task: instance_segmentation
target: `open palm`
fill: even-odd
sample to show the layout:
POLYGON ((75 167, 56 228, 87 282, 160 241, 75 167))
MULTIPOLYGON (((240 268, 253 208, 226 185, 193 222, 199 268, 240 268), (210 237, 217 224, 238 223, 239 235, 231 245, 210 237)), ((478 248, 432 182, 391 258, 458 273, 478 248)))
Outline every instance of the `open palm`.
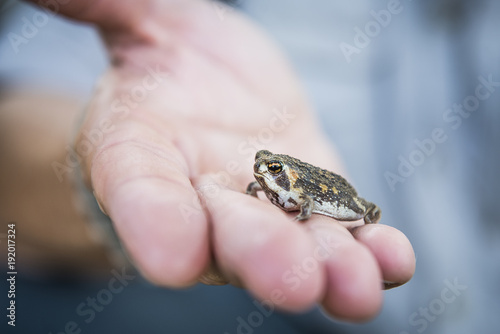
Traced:
POLYGON ((112 0, 85 3, 76 1, 68 5, 66 15, 100 23, 113 64, 100 81, 90 105, 76 145, 77 151, 84 152, 86 177, 104 211, 111 217, 119 236, 137 266, 147 278, 160 285, 175 287, 192 284, 198 280, 213 259, 227 278, 242 285, 259 298, 286 310, 301 310, 319 302, 332 314, 343 319, 362 320, 372 316, 380 309, 382 281, 402 284, 410 279, 414 270, 414 255, 410 244, 402 233, 385 225, 367 225, 349 230, 331 218, 315 215, 305 223, 299 224, 268 202, 245 195, 243 190, 252 179, 252 159, 258 149, 265 148, 275 152, 288 154, 330 170, 339 171, 340 166, 330 146, 321 133, 293 75, 279 53, 255 27, 238 15, 205 1, 146 1, 134 3, 135 9, 122 9, 113 21, 105 21, 103 13, 115 11, 112 0))

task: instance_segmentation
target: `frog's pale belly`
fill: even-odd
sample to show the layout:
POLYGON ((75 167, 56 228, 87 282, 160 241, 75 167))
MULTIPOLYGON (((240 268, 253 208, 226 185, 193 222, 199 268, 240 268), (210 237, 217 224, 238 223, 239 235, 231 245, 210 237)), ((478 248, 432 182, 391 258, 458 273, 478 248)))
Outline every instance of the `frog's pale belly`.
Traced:
MULTIPOLYGON (((311 213, 321 214, 341 220, 355 220, 362 219, 365 215, 357 213, 353 210, 343 205, 336 202, 320 202, 314 201, 314 206, 311 213)), ((278 195, 274 197, 268 197, 274 204, 279 206, 286 211, 299 211, 303 200, 300 198, 300 194, 296 192, 289 192, 281 190, 275 193, 278 195)), ((361 203, 357 203, 360 207, 364 209, 361 203)))
POLYGON ((365 215, 357 213, 355 211, 347 207, 337 203, 327 202, 321 202, 323 203, 314 202, 314 207, 312 211, 314 213, 322 214, 328 216, 341 220, 355 220, 362 219, 365 215))
MULTIPOLYGON (((322 214, 331 217, 341 220, 356 220, 364 218, 364 214, 357 213, 353 210, 337 202, 320 202, 314 201, 314 205, 312 211, 312 213, 322 214)), ((286 196, 283 191, 278 197, 278 203, 274 203, 276 204, 286 211, 299 211, 301 206, 302 201, 299 194, 292 192, 286 192, 286 196)), ((362 204, 357 202, 360 206, 364 211, 364 206, 360 205, 362 204)))

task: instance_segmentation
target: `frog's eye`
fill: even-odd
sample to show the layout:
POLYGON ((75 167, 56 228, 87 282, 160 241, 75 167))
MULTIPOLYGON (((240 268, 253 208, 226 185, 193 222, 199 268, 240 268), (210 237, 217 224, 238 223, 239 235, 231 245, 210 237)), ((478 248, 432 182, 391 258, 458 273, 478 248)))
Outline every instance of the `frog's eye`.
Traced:
POLYGON ((280 162, 274 161, 267 163, 267 167, 270 172, 274 174, 280 173, 282 171, 283 167, 282 163, 280 162))

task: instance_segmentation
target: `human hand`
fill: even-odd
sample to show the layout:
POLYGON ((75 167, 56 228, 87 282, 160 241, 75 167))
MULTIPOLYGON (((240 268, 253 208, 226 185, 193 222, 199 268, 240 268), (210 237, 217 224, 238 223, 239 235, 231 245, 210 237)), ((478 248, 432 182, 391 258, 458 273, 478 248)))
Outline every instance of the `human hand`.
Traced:
POLYGON ((351 230, 330 218, 316 215, 301 225, 269 203, 244 194, 245 187, 252 179, 253 154, 260 148, 291 155, 327 169, 339 172, 340 164, 313 117, 294 76, 281 56, 259 31, 240 16, 205 1, 146 1, 126 3, 111 0, 91 1, 74 1, 60 7, 61 12, 77 19, 95 22, 100 26, 113 64, 103 77, 90 104, 75 149, 84 159, 83 170, 103 210, 110 216, 123 243, 137 266, 146 277, 160 285, 176 287, 194 284, 207 268, 212 254, 218 266, 229 279, 240 283, 259 299, 269 300, 284 310, 302 310, 319 301, 329 313, 339 318, 356 321, 372 317, 380 308, 382 299, 381 282, 388 281, 402 284, 410 279, 414 272, 415 260, 410 243, 402 233, 385 225, 364 225, 351 230))

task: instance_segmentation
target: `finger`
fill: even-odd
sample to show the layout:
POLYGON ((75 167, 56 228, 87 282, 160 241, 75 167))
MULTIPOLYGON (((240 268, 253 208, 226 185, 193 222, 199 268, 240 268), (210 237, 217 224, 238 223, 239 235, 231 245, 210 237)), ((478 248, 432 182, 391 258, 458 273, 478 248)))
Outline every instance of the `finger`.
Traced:
POLYGON ((399 286, 409 281, 414 274, 416 262, 414 252, 410 242, 404 234, 395 228, 386 225, 378 224, 370 224, 355 228, 352 232, 354 237, 368 248, 376 258, 381 270, 386 289, 399 286))
POLYGON ((136 2, 134 1, 125 1, 118 7, 115 1, 103 0, 99 1, 95 0, 91 1, 87 0, 74 0, 59 4, 49 1, 42 1, 28 0, 55 12, 57 14, 62 14, 77 20, 95 23, 104 27, 115 28, 124 28, 129 27, 136 23, 148 12, 148 7, 152 5, 147 1, 136 2))
POLYGON ((327 287, 322 305, 327 312, 340 319, 351 321, 364 321, 376 315, 380 309, 382 302, 382 296, 380 284, 381 276, 376 260, 367 248, 355 240, 345 228, 331 218, 318 215, 313 215, 309 221, 304 225, 310 232, 316 241, 318 250, 317 257, 325 264, 327 277, 327 287))
POLYGON ((208 233, 207 222, 201 210, 196 207, 197 194, 192 187, 187 176, 188 171, 185 162, 175 147, 153 131, 137 123, 125 125, 117 125, 115 130, 105 140, 104 145, 98 148, 91 161, 91 179, 96 197, 113 221, 118 234, 134 262, 146 277, 157 284, 171 286, 182 286, 194 283, 208 262, 208 233))
POLYGON ((291 220, 279 209, 254 197, 225 188, 212 182, 210 177, 203 177, 196 186, 202 194, 213 225, 213 248, 218 265, 229 277, 234 276, 259 299, 264 300, 270 305, 293 311, 303 310, 313 305, 320 297, 324 288, 324 269, 321 265, 310 272, 304 270, 303 265, 313 254, 313 245, 311 239, 296 222, 291 220))

